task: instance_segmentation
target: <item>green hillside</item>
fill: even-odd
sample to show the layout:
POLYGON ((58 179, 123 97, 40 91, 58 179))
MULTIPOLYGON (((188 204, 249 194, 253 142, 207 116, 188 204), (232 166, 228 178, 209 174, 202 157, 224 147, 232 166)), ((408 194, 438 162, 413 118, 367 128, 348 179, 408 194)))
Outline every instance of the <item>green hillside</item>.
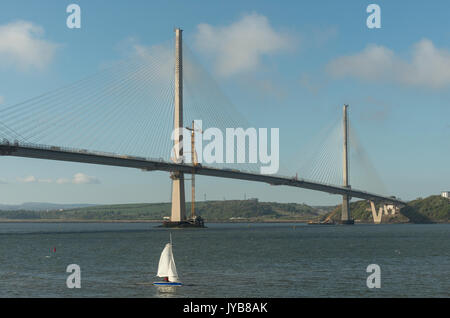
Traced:
MULTIPOLYGON (((414 223, 448 223, 450 219, 450 200, 437 195, 423 199, 421 198, 408 202, 407 206, 403 207, 400 211, 393 216, 391 215, 383 215, 382 219, 382 223, 403 223, 407 222, 414 223)), ((368 223, 373 223, 373 218, 369 203, 364 200, 353 202, 350 205, 351 214, 355 222, 368 223)), ((336 212, 332 218, 334 221, 338 221, 341 216, 341 207, 340 205, 331 213, 336 212)), ((375 205, 378 212, 379 205, 375 205)), ((325 219, 326 215, 321 218, 325 219)))
MULTIPOLYGON (((218 221, 297 221, 324 220, 330 213, 334 213, 332 219, 336 221, 340 219, 341 206, 313 207, 305 204, 291 203, 261 202, 256 199, 249 200, 209 201, 196 203, 196 214, 202 216, 207 222, 218 221)), ((6 211, 0 211, 0 219, 7 220, 51 220, 56 221, 60 220, 99 221, 160 221, 166 216, 170 216, 171 203, 148 203, 146 204, 126 204, 93 206, 66 210, 44 211, 28 211, 24 210, 6 211)), ((383 215, 382 223, 448 223, 450 214, 450 200, 439 196, 431 196, 424 199, 419 199, 409 202, 407 206, 402 208, 400 212, 393 215, 383 215)), ((362 200, 350 203, 351 214, 357 223, 374 223, 368 201, 362 200)), ((190 215, 190 204, 189 201, 186 205, 186 213, 190 215)))
MULTIPOLYGON (((239 220, 241 219, 254 221, 273 220, 311 220, 328 211, 323 207, 312 207, 305 204, 289 203, 260 202, 256 199, 250 200, 210 201, 196 203, 196 214, 201 216, 208 221, 220 221, 239 220)), ((154 203, 150 204, 137 204, 105 205, 79 208, 60 211, 0 211, 0 219, 64 220, 86 220, 90 221, 99 220, 162 220, 164 216, 169 216, 171 207, 170 203, 154 203)), ((186 211, 188 215, 191 213, 189 201, 186 205, 186 211)))
POLYGON ((418 223, 448 223, 450 220, 450 199, 445 198, 438 195, 434 195, 436 196, 431 196, 424 199, 420 198, 412 201, 408 203, 408 206, 404 207, 401 211, 402 214, 409 218, 411 222, 418 223))

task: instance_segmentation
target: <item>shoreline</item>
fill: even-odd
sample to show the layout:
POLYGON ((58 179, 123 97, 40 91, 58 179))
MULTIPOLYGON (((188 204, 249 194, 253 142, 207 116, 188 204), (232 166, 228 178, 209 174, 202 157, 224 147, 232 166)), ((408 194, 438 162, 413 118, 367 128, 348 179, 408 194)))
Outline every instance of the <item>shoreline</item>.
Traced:
MULTIPOLYGON (((69 219, 0 219, 0 223, 159 223, 163 224, 163 220, 100 220, 91 220, 69 219)), ((211 220, 207 223, 308 223, 308 220, 259 220, 257 221, 251 220, 231 221, 219 220, 211 220)))
MULTIPOLYGON (((0 219, 0 224, 2 223, 6 224, 11 223, 156 223, 163 223, 163 220, 100 220, 91 220, 69 219, 0 219)), ((307 224, 310 220, 234 220, 230 221, 226 220, 211 220, 204 223, 228 223, 230 224, 235 223, 292 223, 307 224)), ((450 224, 450 222, 419 223, 405 222, 393 222, 391 223, 382 223, 385 224, 450 224)), ((375 224, 370 222, 361 222, 356 220, 355 224, 375 224)))

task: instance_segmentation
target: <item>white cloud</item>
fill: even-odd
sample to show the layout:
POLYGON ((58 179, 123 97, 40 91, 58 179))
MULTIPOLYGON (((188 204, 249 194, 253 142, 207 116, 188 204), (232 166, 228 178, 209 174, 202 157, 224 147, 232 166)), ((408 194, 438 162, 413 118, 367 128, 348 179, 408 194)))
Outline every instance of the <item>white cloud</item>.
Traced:
POLYGON ((62 178, 58 178, 56 181, 57 184, 64 184, 71 183, 71 180, 70 179, 62 178))
POLYGON ((260 64, 262 56, 287 50, 292 48, 294 40, 291 36, 285 33, 278 32, 274 30, 265 16, 254 13, 245 16, 238 21, 227 26, 215 27, 208 24, 201 24, 197 26, 198 31, 195 37, 195 43, 199 50, 215 57, 216 70, 219 75, 228 76, 236 74, 245 71, 255 70, 260 64))
POLYGON ((86 175, 87 174, 81 173, 76 173, 73 178, 72 181, 72 183, 77 184, 96 184, 100 183, 98 178, 86 175))
POLYGON ((20 182, 25 183, 45 183, 68 184, 99 184, 100 182, 98 178, 91 176, 89 176, 83 173, 76 173, 73 177, 72 179, 63 178, 59 178, 55 181, 52 179, 39 179, 34 176, 31 175, 23 178, 20 178, 16 179, 20 182))
POLYGON ((361 52, 351 56, 340 57, 332 61, 328 66, 328 70, 331 75, 338 77, 352 77, 361 78, 365 80, 373 80, 380 79, 387 75, 386 73, 393 69, 396 63, 395 62, 396 58, 394 53, 390 50, 384 47, 370 44, 361 52))
POLYGON ((48 65, 52 59, 58 45, 49 41, 42 39, 44 32, 44 28, 27 21, 16 21, 4 25, 0 25, 0 64, 9 66, 13 65, 21 69, 27 69, 32 68, 41 69, 48 65))
POLYGON ((335 77, 351 77, 368 81, 382 81, 393 82, 411 86, 420 86, 432 88, 439 88, 450 86, 450 51, 436 48, 431 41, 427 39, 423 39, 414 45, 411 51, 411 60, 402 59, 391 50, 383 46, 373 45, 369 45, 362 51, 353 55, 340 57, 330 62, 327 67, 329 74, 335 77))
POLYGON ((0 95, 0 103, 1 105, 4 101, 4 97, 0 95))
POLYGON ((18 178, 19 183, 20 182, 27 183, 33 183, 37 182, 37 178, 31 175, 32 176, 28 176, 23 178, 18 178))
POLYGON ((25 183, 51 183, 54 181, 51 179, 39 179, 32 175, 25 177, 16 179, 20 182, 25 183))

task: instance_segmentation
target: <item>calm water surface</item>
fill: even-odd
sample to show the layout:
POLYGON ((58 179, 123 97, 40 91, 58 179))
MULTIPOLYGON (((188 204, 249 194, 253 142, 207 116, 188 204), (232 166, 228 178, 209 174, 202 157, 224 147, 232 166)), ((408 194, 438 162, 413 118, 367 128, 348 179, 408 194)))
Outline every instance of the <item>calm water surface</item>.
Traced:
POLYGON ((169 230, 156 228, 152 223, 0 223, 0 297, 450 297, 450 224, 420 225, 405 224, 395 225, 313 226, 297 224, 209 224, 207 229, 170 230, 174 244, 174 256, 180 277, 185 285, 171 290, 160 289, 150 284, 157 279, 155 275, 161 251, 169 238, 169 230), (81 289, 68 289, 66 285, 66 267, 70 264, 78 264, 81 268, 81 289), (381 289, 369 289, 366 285, 368 264, 378 264, 381 269, 381 289))

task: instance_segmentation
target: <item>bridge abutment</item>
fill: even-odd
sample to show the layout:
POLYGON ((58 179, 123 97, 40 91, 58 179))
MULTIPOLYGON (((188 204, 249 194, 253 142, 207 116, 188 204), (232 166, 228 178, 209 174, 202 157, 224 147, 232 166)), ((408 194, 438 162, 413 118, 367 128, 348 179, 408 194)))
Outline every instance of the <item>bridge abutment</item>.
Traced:
POLYGON ((369 201, 370 203, 373 220, 375 224, 381 224, 383 215, 389 216, 390 212, 393 217, 399 210, 399 207, 393 204, 383 204, 383 206, 380 206, 377 213, 375 204, 373 201, 369 201))
POLYGON ((381 222, 382 217, 383 213, 383 208, 381 207, 380 206, 378 214, 376 210, 375 203, 373 201, 369 201, 370 203, 373 219, 374 223, 376 224, 380 224, 381 222))

